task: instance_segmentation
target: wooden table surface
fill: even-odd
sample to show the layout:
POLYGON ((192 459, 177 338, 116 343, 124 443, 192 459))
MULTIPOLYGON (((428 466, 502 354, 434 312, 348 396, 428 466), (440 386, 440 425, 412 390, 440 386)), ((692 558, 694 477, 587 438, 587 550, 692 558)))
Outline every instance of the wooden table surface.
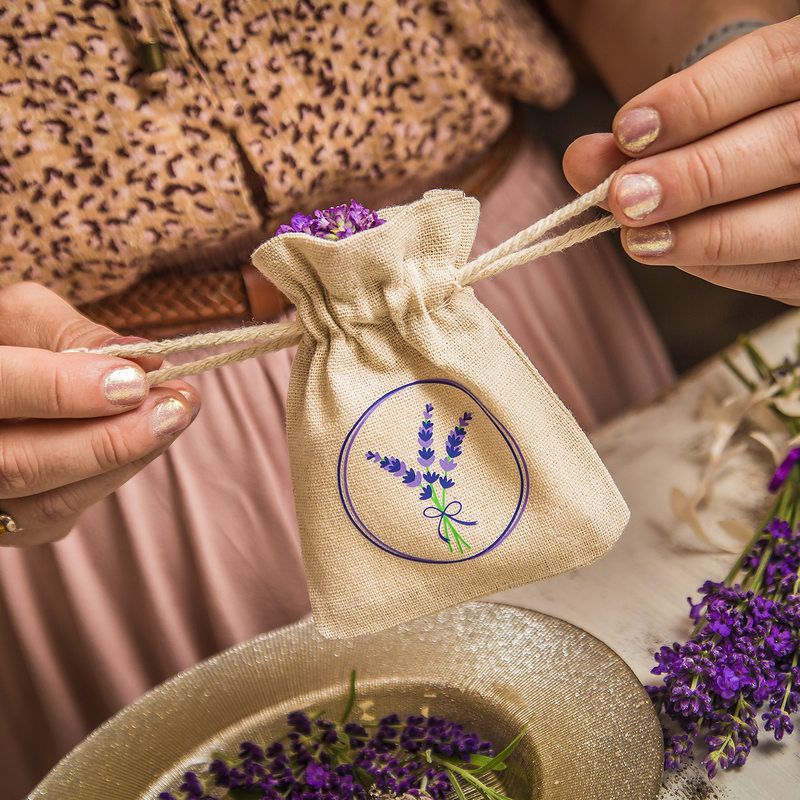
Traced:
MULTIPOLYGON (((691 492, 697 484, 711 437, 711 424, 699 417, 702 402, 710 394, 719 399, 742 390, 719 360, 713 360, 685 377, 670 393, 650 406, 629 412, 596 432, 591 438, 629 504, 633 516, 626 531, 611 553, 599 562, 577 572, 500 594, 496 599, 549 613, 578 625, 608 644, 628 663, 642 681, 657 680, 649 674, 653 652, 662 645, 685 640, 689 630, 686 599, 705 579, 722 579, 735 559, 733 554, 711 551, 685 526, 677 523, 669 505, 672 486, 691 492)), ((778 744, 762 731, 761 742, 744 769, 724 774, 709 782, 701 765, 667 776, 658 800, 787 800, 800 797, 800 737, 797 732, 778 744)), ((730 462, 702 518, 713 528, 719 520, 734 519, 755 523, 766 503, 766 483, 771 473, 771 461, 759 456, 757 444, 730 462)), ((800 330, 800 311, 791 311, 757 332, 753 338, 771 360, 791 354, 800 330)))

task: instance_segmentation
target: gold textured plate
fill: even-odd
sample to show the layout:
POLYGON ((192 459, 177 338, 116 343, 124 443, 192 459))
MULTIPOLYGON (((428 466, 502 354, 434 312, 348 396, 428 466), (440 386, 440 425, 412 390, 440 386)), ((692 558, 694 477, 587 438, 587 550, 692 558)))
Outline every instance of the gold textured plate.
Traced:
POLYGON ((184 769, 207 759, 213 748, 234 752, 242 739, 264 740, 283 733, 285 713, 295 709, 325 709, 336 715, 345 701, 350 670, 357 669, 358 693, 354 716, 418 713, 422 706, 462 723, 502 747, 529 721, 527 736, 511 761, 518 765, 502 774, 502 786, 513 798, 540 800, 653 800, 659 791, 663 753, 659 726, 648 697, 627 665, 610 649, 584 631, 556 618, 509 606, 487 603, 470 603, 381 633, 348 640, 321 639, 309 620, 266 634, 214 656, 160 685, 109 720, 66 756, 31 794, 30 800, 154 800, 159 791, 176 786, 184 769))

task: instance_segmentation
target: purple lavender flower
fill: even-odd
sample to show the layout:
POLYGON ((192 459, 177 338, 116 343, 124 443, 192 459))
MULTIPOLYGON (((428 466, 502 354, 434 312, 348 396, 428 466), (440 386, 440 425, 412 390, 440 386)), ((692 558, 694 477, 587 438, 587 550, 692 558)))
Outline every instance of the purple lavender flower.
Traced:
POLYGON ((307 735, 311 734, 311 722, 307 714, 300 711, 296 711, 288 714, 287 721, 291 729, 298 734, 307 735))
POLYGON ((312 761, 308 766, 305 773, 306 781, 311 788, 321 788, 325 786, 329 777, 329 771, 322 765, 312 761))
POLYGON ((765 730, 773 732, 774 738, 779 742, 785 734, 787 735, 792 733, 794 729, 794 725, 789 715, 779 707, 773 707, 766 713, 762 714, 762 718, 765 722, 764 726, 765 730))
POLYGON ((290 223, 279 226, 274 235, 296 232, 330 240, 338 240, 346 238, 356 233, 376 227, 382 224, 386 221, 378 217, 377 212, 368 209, 352 199, 349 204, 334 206, 324 210, 316 210, 310 215, 296 213, 291 219, 290 223))
MULTIPOLYGON (((258 798, 262 800, 368 800, 374 789, 381 793, 444 800, 459 780, 455 771, 470 770, 470 786, 487 798, 495 797, 484 783, 480 768, 485 762, 474 761, 474 757, 492 757, 492 744, 454 722, 440 717, 409 716, 403 721, 397 713, 385 716, 370 730, 358 723, 346 720, 352 705, 351 701, 343 719, 337 722, 296 710, 288 716, 289 732, 284 738, 263 748, 254 742, 242 742, 236 759, 216 756, 205 770, 187 772, 177 793, 163 792, 157 796, 161 800, 204 800, 219 800, 223 797, 258 798)), ((519 737, 510 745, 513 751, 519 737)), ((505 761, 496 768, 505 769, 505 761)))
POLYGON ((185 794, 186 798, 202 798, 204 794, 204 790, 201 782, 197 774, 193 771, 189 771, 184 774, 184 780, 179 789, 185 794))
POLYGON ((765 532, 768 532, 774 539, 789 538, 792 532, 791 526, 786 520, 774 517, 765 528, 765 532))
POLYGON ((795 447, 789 452, 782 462, 777 468, 772 478, 769 483, 768 488, 771 493, 777 492, 785 482, 794 467, 800 459, 800 448, 795 447))
POLYGON ((655 655, 654 674, 664 675, 664 685, 647 687, 652 699, 661 712, 665 731, 665 769, 679 769, 691 755, 694 741, 702 736, 709 752, 703 763, 712 778, 717 772, 743 765, 758 740, 757 711, 766 702, 769 709, 760 715, 766 729, 779 741, 795 729, 790 715, 797 712, 800 701, 798 689, 800 646, 800 535, 787 520, 777 516, 767 525, 724 583, 706 581, 700 588, 701 600, 690 604, 690 618, 697 623, 692 637, 685 643, 661 648, 655 655), (744 573, 740 585, 731 582, 739 572, 744 573))

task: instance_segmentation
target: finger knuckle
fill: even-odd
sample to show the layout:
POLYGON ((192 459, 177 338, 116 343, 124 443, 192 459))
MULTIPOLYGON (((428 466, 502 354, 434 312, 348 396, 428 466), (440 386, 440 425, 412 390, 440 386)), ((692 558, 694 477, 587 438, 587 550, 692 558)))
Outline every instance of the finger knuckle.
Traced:
POLYGON ((713 73, 707 71, 696 74, 686 73, 686 83, 685 91, 690 99, 688 107, 695 118, 695 122, 698 127, 705 129, 712 125, 715 117, 715 110, 718 104, 718 91, 713 73))
POLYGON ((47 492, 37 497, 34 512, 39 524, 47 527, 60 526, 76 517, 82 509, 78 498, 75 493, 67 489, 47 492))
POLYGON ((797 28, 788 26, 778 27, 770 26, 769 30, 759 31, 753 35, 754 59, 758 71, 770 75, 775 83, 775 88, 783 95, 795 93, 800 82, 800 35, 797 28))
POLYGON ((25 496, 36 483, 39 471, 36 466, 36 462, 25 447, 16 442, 4 441, 0 438, 0 491, 5 496, 25 496))
MULTIPOLYGON (((86 344, 87 341, 94 341, 98 339, 98 330, 105 331, 87 318, 76 313, 76 315, 64 320, 55 332, 52 346, 54 350, 59 351, 86 344)), ((112 336, 111 331, 107 331, 108 337, 112 336)))
POLYGON ((72 383, 68 374, 60 369, 54 368, 50 382, 52 389, 52 403, 56 415, 60 416, 64 416, 68 414, 71 406, 70 399, 72 392, 72 383))
POLYGON ((734 236, 732 227, 725 214, 713 214, 708 220, 705 237, 702 250, 706 263, 713 265, 722 261, 723 257, 730 257, 734 255, 734 236))
POLYGON ((92 448, 95 461, 102 472, 106 472, 129 463, 133 458, 133 454, 125 436, 117 425, 110 423, 101 427, 94 435, 92 441, 92 448))
POLYGON ((800 101, 785 106, 782 110, 781 117, 783 121, 783 128, 779 148, 787 157, 791 173, 788 177, 792 181, 800 180, 800 101))
POLYGON ((716 198, 723 196, 725 192, 724 182, 725 171, 720 153, 715 146, 705 144, 696 147, 692 150, 687 163, 687 171, 691 187, 698 205, 702 207, 712 204, 716 198))
POLYGON ((798 296, 800 284, 800 262, 792 262, 787 264, 775 265, 768 265, 772 268, 765 268, 768 277, 769 287, 768 296, 775 298, 794 297, 798 296))

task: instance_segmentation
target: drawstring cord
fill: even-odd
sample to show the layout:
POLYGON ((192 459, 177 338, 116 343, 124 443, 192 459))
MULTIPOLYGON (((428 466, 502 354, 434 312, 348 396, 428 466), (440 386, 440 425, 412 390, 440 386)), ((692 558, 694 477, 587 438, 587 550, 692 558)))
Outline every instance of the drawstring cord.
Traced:
MULTIPOLYGON (((198 373, 298 344, 304 335, 303 325, 298 321, 252 325, 232 330, 201 333, 174 339, 94 348, 78 348, 65 351, 114 356, 130 359, 154 355, 159 356, 211 347, 245 344, 249 347, 213 355, 180 365, 170 365, 149 373, 147 377, 151 386, 198 373)), ((609 214, 594 221, 549 238, 542 237, 606 200, 613 174, 594 189, 579 197, 468 263, 458 271, 457 286, 465 287, 514 267, 569 248, 603 233, 620 227, 619 223, 609 214)))

